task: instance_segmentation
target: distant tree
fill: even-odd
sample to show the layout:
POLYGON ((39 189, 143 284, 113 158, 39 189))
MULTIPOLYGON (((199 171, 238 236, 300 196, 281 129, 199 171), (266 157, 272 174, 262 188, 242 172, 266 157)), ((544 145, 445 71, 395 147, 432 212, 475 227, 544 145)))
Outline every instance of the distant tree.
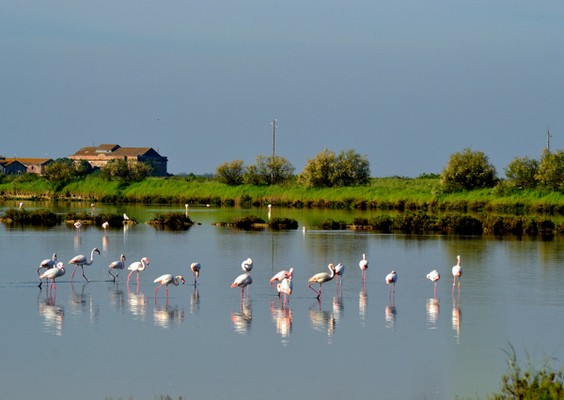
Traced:
POLYGON ((554 153, 550 152, 549 150, 545 149, 541 157, 537 173, 535 176, 540 186, 546 189, 551 190, 564 192, 564 153, 561 149, 554 153))
POLYGON ((259 185, 265 185, 282 184, 289 181, 293 178, 294 167, 284 157, 276 156, 267 156, 259 155, 256 159, 256 164, 251 165, 246 168, 244 176, 244 181, 246 184, 259 185))
POLYGON ((244 162, 241 160, 235 160, 230 162, 225 162, 218 166, 215 173, 217 181, 231 186, 236 186, 240 185, 244 183, 244 162))
POLYGON ((299 181, 306 186, 311 187, 336 187, 366 185, 370 180, 370 170, 369 163, 366 157, 357 153, 352 150, 342 151, 337 155, 332 151, 325 149, 308 161, 304 170, 300 176, 299 181))
POLYGON ((130 163, 126 160, 122 159, 113 159, 108 162, 101 170, 100 174, 103 179, 110 180, 116 180, 123 183, 137 182, 141 181, 151 174, 152 169, 151 166, 145 163, 130 163))
POLYGON ((442 190, 448 192, 488 188, 494 187, 497 182, 497 176, 495 167, 489 161, 487 156, 482 152, 476 151, 466 148, 463 152, 455 153, 451 155, 447 164, 441 173, 440 180, 440 185, 442 190))
POLYGON ((531 189, 536 187, 538 182, 536 176, 538 172, 539 164, 537 160, 526 157, 515 157, 509 164, 505 170, 506 177, 510 186, 520 189, 531 189))
POLYGON ((74 160, 67 158, 62 158, 54 161, 46 166, 43 175, 48 181, 55 182, 61 185, 63 185, 78 177, 83 176, 92 172, 92 168, 87 161, 75 162, 74 160))

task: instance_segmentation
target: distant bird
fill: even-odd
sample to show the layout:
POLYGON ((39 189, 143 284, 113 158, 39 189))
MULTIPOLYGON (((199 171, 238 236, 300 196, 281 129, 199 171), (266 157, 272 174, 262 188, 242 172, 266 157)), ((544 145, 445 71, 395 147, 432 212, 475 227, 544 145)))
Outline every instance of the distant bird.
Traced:
POLYGON ((102 223, 102 227, 104 230, 104 235, 106 235, 106 232, 107 230, 110 226, 108 221, 106 221, 102 223))
POLYGON ((92 264, 94 259, 94 253, 100 254, 100 250, 96 248, 93 248, 91 252, 90 260, 87 259, 86 256, 82 255, 78 255, 73 258, 69 261, 69 264, 74 264, 75 266, 70 281, 72 282, 75 273, 77 268, 80 266, 82 270, 82 274, 88 283, 89 282, 84 273, 84 266, 87 266, 92 264))
POLYGON ((51 286, 56 288, 56 278, 57 278, 64 275, 65 273, 64 265, 62 262, 58 262, 55 267, 49 269, 42 274, 40 275, 40 279, 45 279, 47 280, 51 279, 51 286))
POLYGON ((434 270, 432 271, 426 275, 426 278, 430 280, 430 281, 434 283, 434 292, 436 296, 436 290, 437 284, 440 279, 440 275, 437 270, 434 270))
POLYGON ((284 279, 292 279, 293 275, 293 267, 289 267, 291 268, 288 270, 282 270, 280 271, 272 277, 269 281, 270 285, 273 286, 277 283, 275 282, 280 282, 284 279))
POLYGON ((121 254, 119 260, 111 262, 108 267, 109 269, 108 271, 112 278, 114 283, 119 275, 119 270, 123 270, 125 266, 125 264, 126 258, 124 254, 121 254), (117 271, 115 277, 112 273, 112 269, 117 271))
POLYGON ((241 267, 244 272, 248 273, 252 270, 253 266, 253 262, 251 258, 248 258, 242 262, 241 267))
MULTIPOLYGON (((41 261, 37 270, 37 274, 40 275, 40 270, 43 269, 50 269, 56 266, 57 254, 53 252, 52 258, 41 261)), ((38 286, 40 289, 42 286, 42 281, 40 278, 40 282, 38 286)))
POLYGON ((335 266, 335 274, 337 277, 336 281, 336 285, 342 285, 342 277, 345 271, 345 267, 343 264, 339 263, 335 266))
POLYGON ((189 213, 189 204, 185 204, 185 216, 188 217, 189 213))
POLYGON ((363 254, 363 258, 359 261, 359 268, 361 269, 362 273, 362 280, 365 281, 366 279, 366 272, 368 268, 368 261, 365 254, 363 254))
POLYGON ((284 298, 283 305, 286 306, 287 300, 287 296, 291 295, 293 290, 293 286, 292 279, 290 278, 283 278, 281 282, 277 284, 277 290, 280 296, 281 293, 284 294, 284 298))
POLYGON ((19 208, 20 210, 23 209, 24 205, 24 202, 20 202, 19 204, 19 208))
POLYGON ((396 271, 392 271, 385 277, 385 281, 387 285, 390 285, 390 290, 395 293, 395 287, 397 280, 397 275, 396 271))
POLYGON ((233 282, 230 287, 232 288, 237 287, 241 287, 242 291, 241 292, 241 299, 245 298, 244 297, 245 288, 249 285, 252 284, 252 278, 250 274, 248 273, 244 273, 240 275, 233 281, 233 282))
POLYGON ((323 283, 327 282, 333 279, 335 275, 335 268, 331 262, 328 266, 330 273, 325 272, 321 272, 314 275, 308 279, 308 283, 309 283, 308 287, 312 290, 317 293, 317 299, 320 299, 322 292, 322 287, 323 283), (314 289, 311 285, 313 283, 319 284, 319 290, 314 289))
POLYGON ((175 277, 171 274, 164 274, 154 280, 154 283, 159 283, 159 286, 156 287, 155 292, 155 300, 157 295, 158 291, 162 286, 166 286, 166 296, 168 299, 168 285, 171 284, 177 286, 181 283, 184 284, 185 280, 183 276, 179 275, 175 277))
POLYGON ((123 216, 124 221, 128 221, 130 220, 129 215, 128 217, 126 213, 124 213, 123 216))
POLYGON ((137 273, 137 283, 139 283, 139 276, 140 272, 144 271, 149 263, 149 259, 146 257, 144 257, 139 261, 134 262, 127 267, 130 272, 129 271, 127 282, 129 283, 130 277, 134 271, 137 273))
POLYGON ((81 233, 80 232, 80 229, 82 225, 81 221, 77 221, 74 224, 74 226, 77 230, 77 234, 81 233))
POLYGON ((96 210, 96 206, 93 202, 90 206, 91 208, 91 215, 94 215, 96 210))
POLYGON ((270 221, 271 217, 272 209, 272 205, 270 204, 268 204, 268 218, 270 221))
POLYGON ((457 263, 456 265, 452 267, 453 283, 453 288, 456 284, 457 277, 458 279, 459 277, 458 285, 460 288, 460 279, 462 275, 462 269, 460 264, 461 260, 460 255, 457 255, 457 263))
POLYGON ((201 267, 200 263, 196 262, 193 262, 190 267, 194 278, 194 286, 198 285, 197 284, 197 279, 199 276, 201 267))

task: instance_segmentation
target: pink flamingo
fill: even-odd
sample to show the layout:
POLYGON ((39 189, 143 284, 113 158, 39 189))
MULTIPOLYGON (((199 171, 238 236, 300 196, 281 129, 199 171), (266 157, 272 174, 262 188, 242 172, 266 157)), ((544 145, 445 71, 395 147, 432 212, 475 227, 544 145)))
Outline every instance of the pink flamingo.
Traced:
POLYGON ((49 269, 40 275, 40 279, 45 279, 47 280, 51 279, 51 287, 55 289, 56 291, 56 278, 57 278, 64 275, 65 274, 65 270, 64 265, 62 262, 58 262, 55 267, 49 269))
POLYGON ((130 277, 134 271, 137 273, 137 284, 139 284, 139 276, 140 272, 144 271, 149 264, 149 260, 147 257, 143 257, 140 261, 134 262, 128 266, 129 273, 127 282, 129 283, 130 277))
POLYGON ((277 285, 277 290, 280 297, 280 293, 283 293, 284 295, 283 307, 285 307, 287 302, 287 296, 291 295, 293 290, 293 286, 292 279, 290 278, 283 278, 281 282, 277 285))
POLYGON ((432 271, 426 275, 427 279, 434 283, 434 294, 436 298, 436 292, 437 284, 440 279, 440 275, 437 270, 434 270, 432 271))
POLYGON ((273 286, 277 283, 275 282, 280 282, 284 279, 292 279, 293 275, 293 267, 289 267, 291 268, 288 270, 282 270, 275 274, 269 281, 270 285, 273 286))
POLYGON ((197 279, 199 276, 201 268, 201 264, 197 262, 193 262, 191 265, 191 270, 194 277, 194 286, 198 285, 197 284, 197 279))
POLYGON ((337 286, 342 285, 342 276, 343 276, 345 271, 345 267, 343 264, 339 263, 335 266, 335 276, 337 276, 336 283, 337 286))
POLYGON ((249 274, 253 267, 253 262, 251 258, 248 258, 242 262, 241 266, 243 271, 249 274))
POLYGON ((106 233, 107 230, 110 226, 108 221, 106 221, 102 223, 102 227, 104 230, 104 235, 105 237, 106 233))
POLYGON ((363 258, 359 261, 359 268, 361 269, 362 273, 362 277, 363 283, 366 279, 366 272, 368 268, 368 261, 365 254, 363 254, 363 258))
POLYGON ((243 301, 245 289, 248 285, 252 284, 252 278, 250 274, 248 273, 244 273, 240 275, 233 281, 233 282, 230 287, 232 288, 237 287, 241 287, 242 291, 241 292, 241 298, 243 301))
POLYGON ((76 221, 74 224, 74 225, 77 230, 77 235, 80 235, 80 229, 82 225, 81 221, 76 221))
POLYGON ((124 254, 121 254, 119 260, 111 262, 108 267, 109 269, 108 271, 112 278, 114 283, 119 275, 119 270, 123 270, 125 266, 125 264, 126 258, 124 254), (115 276, 111 273, 112 269, 117 271, 115 276))
POLYGON ((460 265, 461 260, 460 255, 457 255, 457 263, 456 265, 452 267, 453 283, 453 290, 456 285, 456 281, 458 277, 459 278, 458 285, 459 288, 460 286, 460 282, 462 274, 462 269, 460 265))
MULTIPOLYGON (((54 252, 51 259, 44 259, 40 264, 37 270, 37 274, 40 275, 40 270, 43 269, 50 269, 56 266, 57 254, 55 253, 54 252)), ((42 281, 40 278, 40 282, 38 286, 40 288, 42 288, 42 281)))
POLYGON ((181 283, 184 284, 185 280, 183 276, 179 275, 175 277, 171 274, 164 274, 154 280, 154 283, 159 283, 159 286, 156 287, 155 292, 155 301, 159 289, 163 286, 167 287, 166 288, 166 297, 168 300, 168 288, 169 284, 173 284, 173 285, 177 286, 181 283))
POLYGON ((335 275, 335 267, 331 262, 328 266, 330 273, 325 272, 321 272, 314 275, 308 279, 309 284, 308 287, 315 292, 316 292, 318 301, 320 299, 322 292, 322 287, 323 283, 327 282, 333 279, 335 275), (310 284, 315 283, 319 284, 319 290, 314 289, 310 284))
POLYGON ((69 264, 74 264, 75 266, 70 281, 72 282, 75 273, 78 266, 80 266, 82 270, 82 274, 88 283, 89 282, 84 273, 84 266, 88 266, 92 264, 94 259, 94 253, 100 254, 100 250, 96 248, 94 248, 91 252, 90 260, 87 259, 86 256, 82 255, 78 255, 73 258, 69 261, 69 264))
POLYGON ((396 271, 392 271, 385 277, 385 281, 387 285, 390 285, 390 293, 395 293, 395 287, 397 280, 397 275, 396 271))

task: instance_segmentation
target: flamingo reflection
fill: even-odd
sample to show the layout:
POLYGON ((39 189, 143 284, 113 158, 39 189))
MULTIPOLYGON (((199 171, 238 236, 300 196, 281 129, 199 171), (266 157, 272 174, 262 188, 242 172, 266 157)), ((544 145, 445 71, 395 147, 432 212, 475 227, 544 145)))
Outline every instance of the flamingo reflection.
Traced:
POLYGON ((153 312, 154 322, 155 326, 158 326, 167 329, 175 325, 180 325, 184 322, 185 318, 185 310, 177 305, 173 306, 169 306, 167 301, 167 304, 163 306, 155 305, 153 312))
POLYGON ((362 289, 359 293, 359 315, 362 322, 366 321, 365 320, 367 306, 368 300, 367 296, 366 287, 363 283, 362 288, 362 289))
POLYGON ((386 327, 389 328, 394 328, 396 322, 397 312, 396 308, 394 304, 388 304, 385 308, 385 315, 386 327))
POLYGON ((277 306, 278 301, 271 301, 270 307, 271 315, 276 327, 276 331, 282 338, 282 343, 285 345, 292 331, 292 310, 288 308, 277 306))
POLYGON ((147 301, 143 292, 139 293, 139 287, 138 285, 135 292, 130 291, 128 285, 127 298, 130 313, 132 314, 135 319, 145 320, 146 316, 147 308, 147 301))
POLYGON ((338 295, 333 297, 332 305, 333 315, 336 323, 340 320, 341 316, 341 315, 344 311, 344 307, 342 295, 338 295))
POLYGON ((200 304, 200 298, 198 288, 194 285, 194 289, 190 299, 190 313, 192 314, 196 314, 199 312, 200 304))
POLYGON ((453 302, 452 317, 452 328, 455 332, 455 337, 458 345, 460 343, 461 325, 461 313, 460 304, 457 302, 453 302))
POLYGON ((427 314, 427 321, 433 328, 436 323, 438 319, 439 315, 440 308, 439 301, 436 297, 432 298, 427 299, 426 306, 427 314))
POLYGON ((56 293, 48 294, 46 297, 42 299, 38 295, 38 308, 39 314, 44 318, 43 325, 46 332, 53 333, 57 336, 62 336, 64 317, 64 307, 56 304, 56 293))
POLYGON ((110 304, 113 309, 120 311, 124 309, 126 303, 124 290, 119 288, 119 281, 114 284, 108 285, 108 295, 110 304))
POLYGON ((251 327, 252 317, 252 311, 251 302, 247 299, 241 301, 240 312, 233 312, 231 315, 231 319, 235 332, 242 334, 246 334, 251 327))
POLYGON ((83 283, 80 292, 77 291, 73 283, 71 281, 71 297, 70 299, 71 313, 76 314, 82 314, 88 312, 90 322, 97 322, 99 318, 99 306, 94 303, 94 297, 90 294, 86 294, 85 290, 88 285, 88 282, 83 283))
POLYGON ((328 311, 323 311, 321 307, 321 303, 318 301, 317 303, 309 307, 308 310, 309 317, 312 328, 317 331, 326 332, 329 337, 333 336, 336 326, 336 322, 333 313, 328 311))

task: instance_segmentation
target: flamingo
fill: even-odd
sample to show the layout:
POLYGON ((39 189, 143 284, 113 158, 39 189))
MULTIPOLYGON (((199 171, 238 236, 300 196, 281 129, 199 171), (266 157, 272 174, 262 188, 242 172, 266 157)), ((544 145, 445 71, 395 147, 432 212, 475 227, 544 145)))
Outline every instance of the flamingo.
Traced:
POLYGON ((77 230, 77 234, 80 234, 80 229, 82 225, 81 221, 76 221, 74 224, 74 225, 77 230))
POLYGON ((385 281, 387 285, 392 285, 389 287, 394 289, 390 289, 391 291, 395 293, 395 287, 397 279, 397 275, 396 271, 392 270, 385 278, 385 281))
POLYGON ((64 265, 62 262, 58 262, 54 268, 51 268, 44 272, 40 275, 40 279, 45 279, 48 281, 50 278, 52 281, 50 285, 56 289, 56 278, 57 278, 64 275, 65 274, 65 270, 64 265))
POLYGON ((24 202, 20 202, 19 204, 19 208, 20 210, 24 208, 24 202))
POLYGON ((252 270, 253 266, 253 262, 251 258, 248 258, 242 262, 241 267, 244 272, 248 273, 252 270))
POLYGON ((149 259, 146 257, 144 257, 139 261, 134 262, 128 266, 128 270, 130 270, 127 281, 129 284, 130 277, 133 272, 137 272, 137 282, 139 285, 139 273, 145 270, 147 265, 149 265, 149 259))
POLYGON ((156 287, 155 292, 155 300, 157 295, 158 291, 162 286, 166 286, 166 296, 168 299, 168 286, 169 284, 173 284, 177 287, 180 283, 184 284, 185 280, 183 276, 179 275, 175 277, 171 274, 165 274, 155 279, 154 282, 159 284, 160 285, 156 287))
POLYGON ((280 283, 277 284, 277 290, 280 297, 280 293, 284 293, 284 300, 283 305, 285 308, 288 295, 289 297, 292 293, 293 287, 293 283, 291 278, 283 278, 280 283))
POLYGON ((274 286, 276 282, 280 282, 284 279, 286 278, 288 279, 292 279, 293 273, 293 267, 289 267, 291 268, 288 270, 282 270, 280 271, 271 278, 269 282, 271 286, 274 286))
POLYGON ((102 227, 104 230, 104 235, 106 235, 106 232, 107 230, 110 226, 108 221, 106 221, 102 223, 102 227))
POLYGON ((248 273, 244 273, 240 275, 233 281, 233 282, 230 287, 232 288, 237 287, 241 287, 242 291, 241 292, 241 298, 243 301, 245 289, 248 285, 252 284, 252 278, 250 274, 248 273))
POLYGON ((329 281, 333 279, 335 275, 335 267, 331 262, 328 266, 330 273, 325 272, 321 272, 316 274, 308 279, 309 284, 308 287, 315 292, 316 292, 318 301, 320 299, 322 291, 322 284, 329 281), (319 290, 314 289, 311 285, 313 283, 319 283, 319 290))
POLYGON ((189 204, 185 204, 185 216, 188 217, 189 215, 189 204))
POLYGON ((436 297, 436 290, 437 284, 440 279, 440 275, 437 270, 434 270, 432 271, 426 275, 427 279, 428 279, 434 283, 434 291, 436 297))
POLYGON ((90 260, 86 260, 88 259, 83 255, 78 255, 73 258, 69 261, 69 264, 75 264, 75 267, 71 276, 70 282, 71 281, 72 282, 75 273, 78 266, 80 266, 82 270, 82 274, 88 283, 89 282, 84 273, 84 266, 87 266, 92 264, 94 259, 94 253, 100 254, 100 250, 96 248, 93 248, 91 252, 90 260))
POLYGON ((126 222, 130 220, 129 216, 125 213, 123 215, 124 222, 125 220, 126 222))
POLYGON ((461 260, 460 255, 457 255, 457 263, 456 265, 452 267, 453 283, 453 289, 456 284, 457 277, 458 279, 459 277, 458 285, 460 288, 460 279, 462 275, 462 269, 460 265, 461 260))
POLYGON ((194 277, 194 286, 198 285, 197 284, 197 278, 199 277, 201 266, 201 264, 197 262, 193 262, 191 265, 191 270, 194 277))
POLYGON ((335 274, 337 277, 336 281, 336 285, 342 285, 342 277, 345 271, 345 267, 343 264, 339 263, 335 266, 335 274))
POLYGON ((362 280, 365 281, 366 279, 366 272, 368 268, 368 259, 367 261, 366 256, 363 252, 363 257, 359 262, 359 268, 361 269, 362 273, 362 280))
POLYGON ((112 276, 113 280, 114 283, 119 275, 119 271, 117 272, 115 276, 113 275, 111 271, 113 270, 120 270, 124 269, 125 265, 125 262, 126 258, 124 254, 121 254, 119 260, 111 262, 108 267, 109 268, 108 273, 112 276))
MULTIPOLYGON (((40 275, 40 270, 43 269, 50 269, 56 266, 57 254, 55 253, 54 252, 51 259, 44 259, 40 264, 37 270, 37 274, 40 275)), ((40 282, 38 286, 40 289, 42 286, 42 281, 40 278, 40 282)))

